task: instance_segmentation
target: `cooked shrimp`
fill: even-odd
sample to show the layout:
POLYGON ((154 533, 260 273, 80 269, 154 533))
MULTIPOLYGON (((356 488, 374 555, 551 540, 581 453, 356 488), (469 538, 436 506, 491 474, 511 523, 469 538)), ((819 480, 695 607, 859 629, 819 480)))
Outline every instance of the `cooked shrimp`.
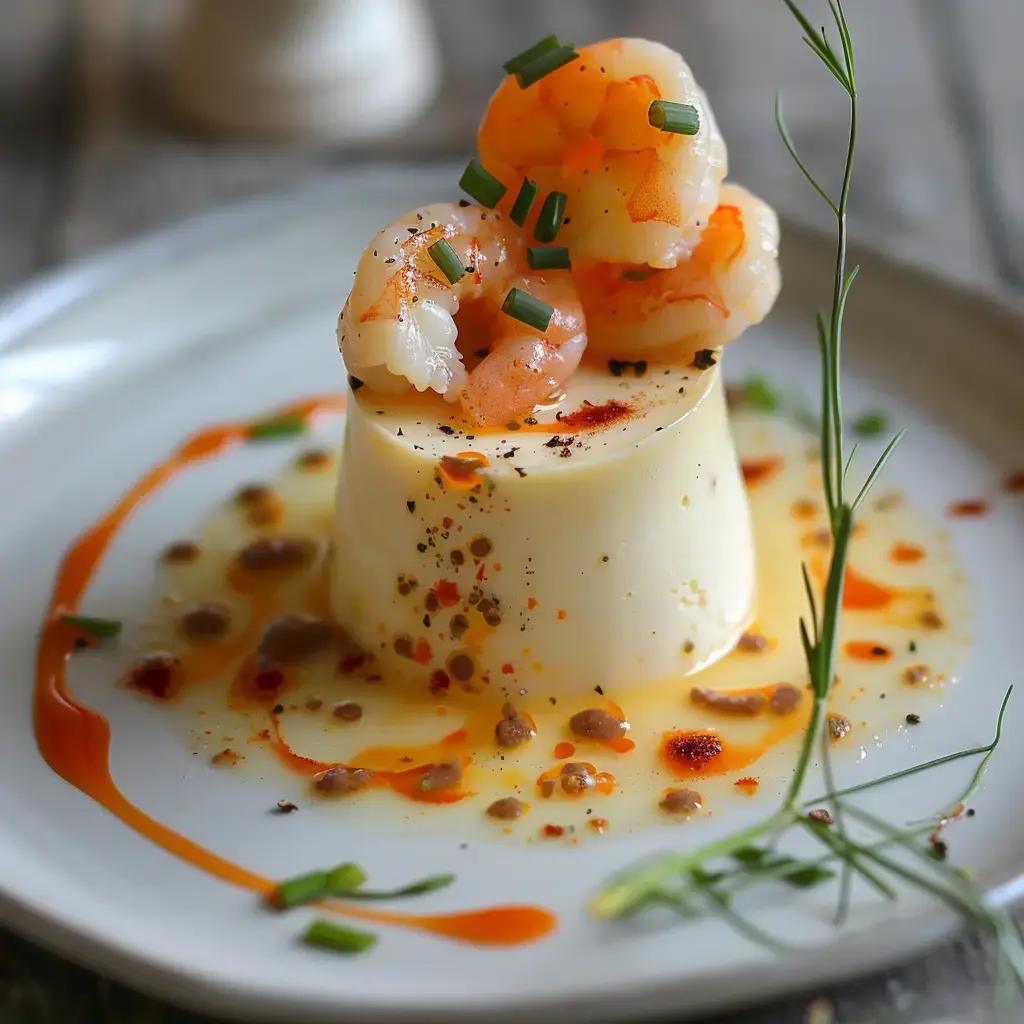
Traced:
POLYGON ((570 247, 574 264, 599 261, 669 267, 690 254, 718 201, 719 186, 727 170, 727 152, 710 106, 684 59, 666 46, 640 39, 616 39, 579 48, 579 57, 523 90, 514 77, 506 78, 491 100, 478 133, 478 149, 483 165, 509 188, 500 208, 507 212, 525 176, 545 190, 567 193, 567 220, 557 241, 570 247), (648 109, 655 99, 690 104, 698 110, 700 129, 694 137, 660 131, 649 124, 648 109))
POLYGON ((545 401, 565 383, 578 364, 587 342, 584 312, 568 271, 536 272, 526 268, 525 239, 517 227, 503 215, 479 206, 441 203, 410 212, 378 232, 361 257, 353 287, 338 322, 338 340, 348 371, 372 390, 388 393, 431 389, 452 402, 458 401, 478 424, 499 424, 545 401), (513 286, 552 306, 553 312, 546 330, 541 332, 501 312, 502 303, 513 286), (463 276, 452 284, 428 253, 428 248, 443 238, 466 268, 463 276), (487 353, 470 373, 457 343, 460 321, 469 335, 463 351, 487 353))
POLYGON ((690 258, 669 269, 603 264, 573 272, 588 320, 588 335, 591 348, 605 357, 624 359, 678 359, 694 352, 723 345, 763 319, 772 308, 782 282, 777 260, 779 236, 778 220, 771 207, 741 187, 727 182, 720 190, 720 201, 690 258))

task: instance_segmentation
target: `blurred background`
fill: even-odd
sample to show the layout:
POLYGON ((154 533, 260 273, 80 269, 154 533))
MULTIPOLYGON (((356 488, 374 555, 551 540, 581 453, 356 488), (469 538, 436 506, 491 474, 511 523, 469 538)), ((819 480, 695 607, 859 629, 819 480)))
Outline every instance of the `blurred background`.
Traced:
MULTIPOLYGON (((0 0, 0 296, 33 274, 229 200, 372 161, 465 161, 474 148, 474 132, 487 97, 500 81, 502 61, 551 32, 578 43, 627 34, 659 39, 684 53, 708 93, 728 143, 732 174, 792 218, 827 225, 819 202, 787 159, 771 118, 775 89, 784 88, 789 125, 807 161, 825 176, 839 166, 845 135, 846 99, 806 48, 780 0, 0 0)), ((1017 0, 846 0, 858 51, 863 116, 853 208, 854 237, 956 281, 1019 293, 1024 286, 1024 64, 1024 4, 1017 0)), ((970 937, 890 973, 836 988, 815 1012, 803 996, 727 1019, 735 1024, 797 1024, 804 1021, 981 1020, 978 999, 988 977, 984 950, 970 937)), ((183 1024, 201 1019, 163 1007, 0 933, 0 1019, 6 1024, 71 1024, 78 1021, 183 1024)), ((803 0, 821 18, 825 5, 803 0)))
MULTIPOLYGON (((775 88, 784 87, 791 129, 813 167, 836 167, 845 116, 844 97, 805 48, 781 3, 766 0, 193 0, 0 0, 0 292, 46 267, 230 199, 359 161, 466 159, 485 100, 501 78, 500 62, 550 31, 578 43, 627 33, 660 39, 683 52, 709 94, 729 144, 732 174, 792 216, 814 220, 822 212, 778 143, 771 111, 775 88)), ((862 83, 863 129, 859 150, 854 223, 858 237, 960 280, 1019 288, 1024 282, 1024 66, 1017 43, 1024 33, 1024 3, 1007 0, 849 0, 862 83)))

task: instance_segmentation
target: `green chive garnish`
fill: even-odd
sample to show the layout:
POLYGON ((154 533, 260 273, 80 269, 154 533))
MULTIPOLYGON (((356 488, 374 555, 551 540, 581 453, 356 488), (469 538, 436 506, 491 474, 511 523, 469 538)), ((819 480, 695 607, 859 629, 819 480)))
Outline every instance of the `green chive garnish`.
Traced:
POLYGON ((855 421, 853 425, 855 433, 862 437, 874 437, 886 431, 888 426, 886 418, 880 413, 870 413, 862 416, 855 421))
POLYGON ((303 936, 303 941, 308 945, 344 954, 358 954, 370 949, 378 940, 374 934, 339 925, 322 919, 313 921, 303 936))
POLYGON ((469 162, 460 179, 459 187, 481 205, 490 208, 495 207, 507 190, 505 185, 487 171, 479 161, 474 158, 469 162))
POLYGON ((659 100, 655 100, 650 104, 648 116, 650 125, 663 131, 692 136, 698 133, 700 126, 698 110, 692 105, 659 100))
POLYGON ((747 379, 743 386, 744 399, 747 406, 756 410, 769 413, 777 411, 780 404, 779 397, 764 378, 759 376, 752 376, 747 379))
POLYGON ((60 616, 61 621, 76 627, 90 634, 98 639, 112 639, 117 637, 122 633, 123 623, 118 620, 67 614, 60 616))
POLYGON ((326 888, 332 896, 348 895, 352 890, 357 889, 367 881, 367 875, 359 865, 352 863, 345 863, 331 870, 326 876, 326 888))
POLYGON ((299 418, 280 418, 251 424, 248 430, 248 441, 254 442, 284 438, 300 435, 306 433, 306 422, 299 418))
POLYGON ((502 312, 542 332, 546 331, 553 314, 553 307, 522 290, 513 287, 508 293, 502 305, 502 312))
POLYGON ((524 179, 516 199, 510 211, 510 219, 520 227, 524 226, 538 194, 539 189, 536 183, 525 178, 524 179))
POLYGON ((508 74, 513 74, 521 68, 551 50, 559 48, 560 44, 556 35, 552 34, 505 62, 502 66, 508 74))
POLYGON ((566 193, 552 191, 545 199, 534 229, 534 238, 544 243, 550 243, 556 238, 562 224, 566 203, 566 193))
POLYGON ((418 882, 393 890, 370 890, 356 889, 346 892, 336 894, 343 898, 348 899, 381 900, 401 898, 425 894, 447 887, 455 880, 455 874, 441 874, 427 877, 418 882))
POLYGON ((441 239, 428 247, 427 253, 442 272, 450 283, 455 283, 465 275, 465 269, 463 263, 446 240, 441 239))
POLYGON ((330 895, 327 882, 328 874, 322 871, 315 871, 280 882, 269 897, 271 903, 280 910, 289 910, 301 905, 325 898, 330 895))
POLYGON ((568 247, 533 247, 527 249, 527 257, 529 268, 537 270, 562 269, 570 269, 571 265, 568 247))
POLYGON ((547 75, 561 67, 579 58, 579 54, 575 50, 572 45, 567 45, 548 50, 528 63, 519 67, 513 72, 520 87, 524 90, 547 75))

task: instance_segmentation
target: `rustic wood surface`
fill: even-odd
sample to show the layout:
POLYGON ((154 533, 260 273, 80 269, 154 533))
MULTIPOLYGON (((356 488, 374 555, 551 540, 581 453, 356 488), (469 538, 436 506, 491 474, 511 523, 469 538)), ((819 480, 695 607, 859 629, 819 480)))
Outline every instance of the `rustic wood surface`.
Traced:
MULTIPOLYGON (((128 0, 0 0, 0 295, 40 271, 225 201, 359 161, 460 155, 469 149, 482 98, 493 85, 500 58, 551 29, 576 40, 623 34, 656 36, 684 50, 711 96, 730 145, 732 173, 787 212, 813 221, 813 203, 776 143, 770 111, 775 86, 786 86, 790 125, 812 163, 830 158, 843 128, 843 107, 800 46, 779 5, 747 0, 620 3, 616 0, 435 0, 432 6, 448 68, 443 94, 432 112, 398 142, 352 152, 336 147, 232 143, 190 136, 165 116, 157 58, 180 5, 128 0)), ((863 83, 864 136, 858 164, 857 233, 877 246, 954 279, 986 287, 1019 288, 1024 280, 1024 129, 1019 118, 1024 76, 1018 41, 1024 31, 1024 5, 1003 0, 850 0, 863 83)), ((724 1018, 718 1024, 794 1024, 811 1019, 811 999, 826 998, 836 1022, 982 1020, 991 967, 981 942, 967 935, 924 957, 879 975, 724 1018)), ((207 1019, 162 1004, 57 958, 17 937, 0 932, 0 1024, 199 1024, 207 1019)))

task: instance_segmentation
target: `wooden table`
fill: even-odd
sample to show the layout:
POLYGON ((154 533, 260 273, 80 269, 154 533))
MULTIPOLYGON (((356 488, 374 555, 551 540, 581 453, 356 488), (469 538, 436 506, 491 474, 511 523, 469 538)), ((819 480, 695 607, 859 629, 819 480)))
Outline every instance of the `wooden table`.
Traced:
MULTIPOLYGON (((198 139, 176 132, 163 116, 151 59, 172 6, 116 0, 0 0, 0 293, 46 268, 232 198, 280 186, 306 175, 374 159, 418 159, 465 154, 472 146, 472 130, 501 58, 551 29, 576 40, 623 34, 653 35, 684 50, 711 96, 730 145, 732 174, 769 198, 784 213, 826 223, 776 141, 770 103, 776 85, 787 87, 790 126, 814 165, 834 162, 845 124, 841 99, 803 49, 780 7, 757 0, 663 3, 652 0, 561 0, 557 7, 540 0, 435 0, 434 9, 450 72, 436 111, 399 142, 353 153, 327 146, 275 146, 198 139)), ((1024 282, 1024 140, 1019 112, 1024 76, 1018 41, 1024 33, 1024 5, 995 0, 972 0, 970 23, 955 0, 850 0, 862 80, 864 117, 854 232, 904 259, 981 287, 1019 288, 1024 282)), ((71 965, 11 935, 0 933, 0 1019, 6 1024, 181 1024, 204 1019, 171 1008, 71 965)), ((905 966, 822 993, 840 1022, 952 1020, 980 1021, 990 973, 985 950, 975 937, 969 935, 905 966)), ((793 1024, 810 1019, 808 995, 722 1019, 718 1024, 793 1024)))

